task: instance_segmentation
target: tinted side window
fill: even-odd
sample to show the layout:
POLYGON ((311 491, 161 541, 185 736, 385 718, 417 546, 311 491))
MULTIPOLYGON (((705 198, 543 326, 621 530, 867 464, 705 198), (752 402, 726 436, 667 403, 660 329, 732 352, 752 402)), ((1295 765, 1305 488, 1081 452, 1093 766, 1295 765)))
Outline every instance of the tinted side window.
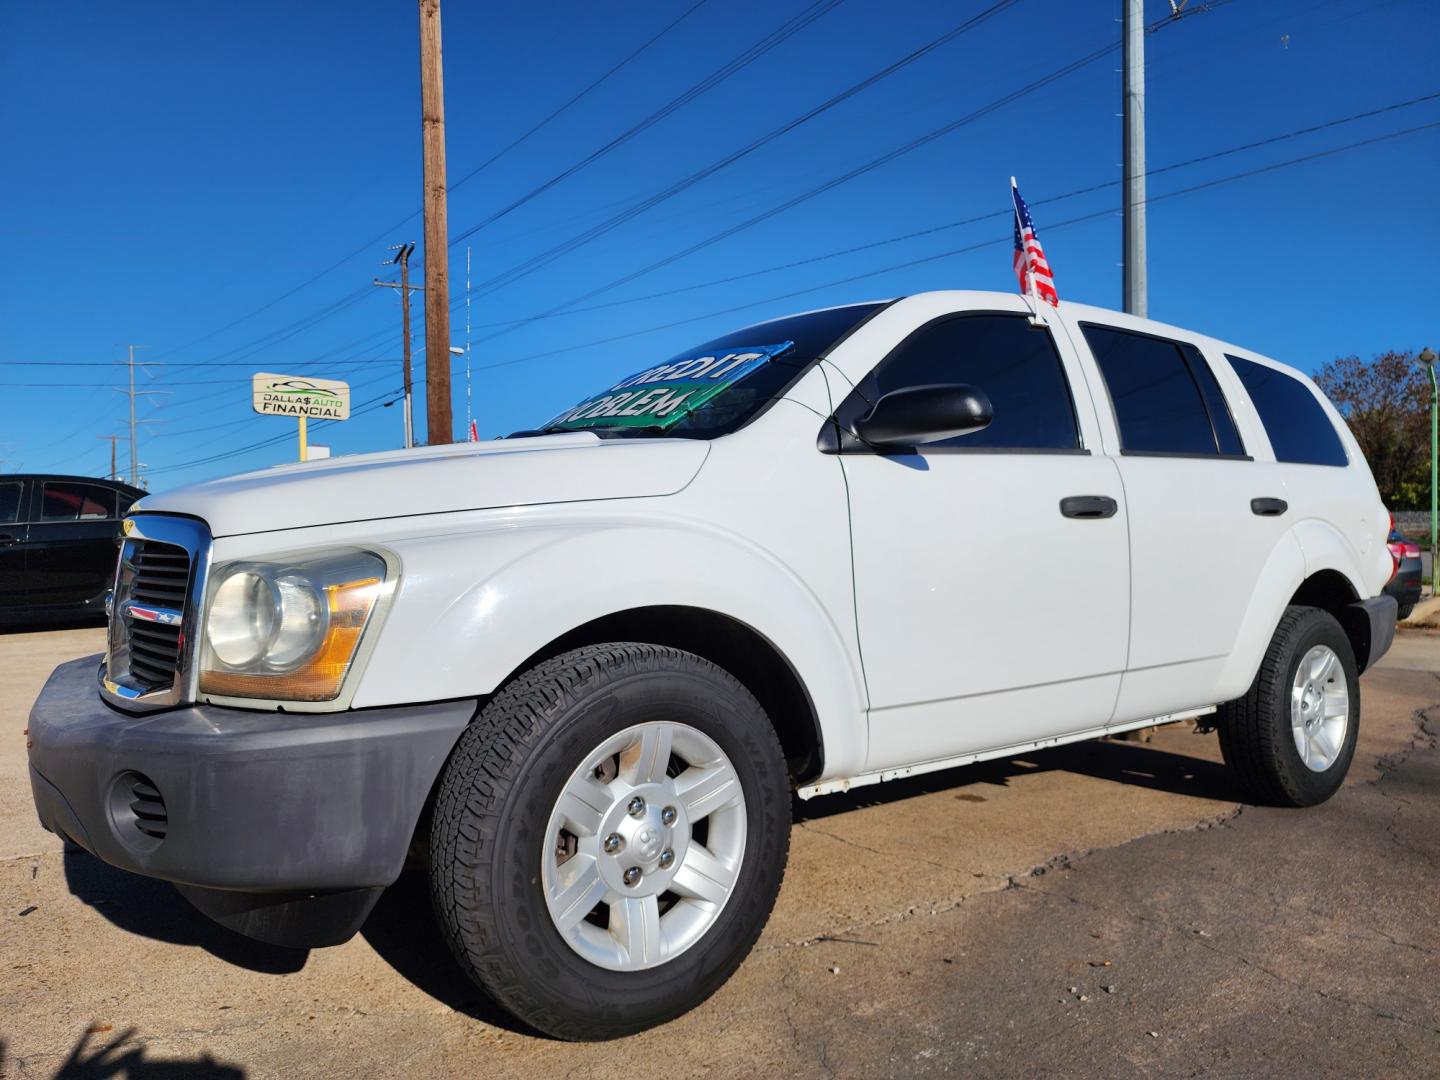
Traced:
POLYGON ((17 522, 20 518, 20 500, 24 485, 20 482, 6 482, 0 484, 0 524, 7 524, 17 522))
POLYGON ((43 485, 41 515, 41 521, 66 521, 109 518, 113 516, 114 492, 110 489, 92 485, 56 482, 47 482, 43 485))
POLYGON ((1243 383, 1265 427, 1277 460, 1281 462, 1341 466, 1349 464, 1343 445, 1328 416, 1309 388, 1284 372, 1227 354, 1227 359, 1243 383))
POLYGON ((1186 344, 1182 346, 1209 413, 1217 444, 1221 454, 1238 456, 1245 454, 1244 446, 1223 393, 1205 357, 1193 345, 1186 344))
POLYGON ((1025 315, 963 315, 920 329, 891 352, 866 382, 865 395, 873 400, 898 388, 935 383, 966 383, 985 391, 992 403, 995 417, 987 429, 929 445, 967 448, 1076 450, 1080 445, 1070 390, 1049 330, 1031 327, 1025 315))
POLYGON ((1175 342, 1102 326, 1083 324, 1082 329, 1104 377, 1115 411, 1124 452, 1215 455, 1219 452, 1208 409, 1180 346, 1175 342))
POLYGON ((117 499, 117 516, 122 517, 126 514, 134 502, 138 501, 139 497, 131 495, 123 491, 117 491, 116 495, 117 499))

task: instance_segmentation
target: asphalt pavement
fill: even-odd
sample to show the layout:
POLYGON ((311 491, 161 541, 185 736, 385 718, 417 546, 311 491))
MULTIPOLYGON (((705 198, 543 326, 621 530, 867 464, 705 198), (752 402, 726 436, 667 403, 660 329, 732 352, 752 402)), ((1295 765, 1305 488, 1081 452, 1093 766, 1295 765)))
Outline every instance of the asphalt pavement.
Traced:
POLYGON ((1175 725, 1148 742, 1087 743, 799 803, 791 859, 779 905, 754 955, 709 1003, 666 1027, 605 1045, 570 1045, 533 1035, 502 1015, 462 978, 433 929, 423 882, 409 877, 389 891, 360 936, 338 948, 302 952, 257 945, 208 923, 167 885, 130 876, 62 846, 33 822, 21 734, 30 701, 55 663, 102 647, 101 631, 0 635, 0 1077, 467 1075, 501 1077, 772 1076, 1440 1076, 1440 633, 1404 630, 1385 662, 1364 677, 1360 744, 1347 786, 1324 807, 1293 812, 1242 805, 1219 759, 1215 738, 1175 725))

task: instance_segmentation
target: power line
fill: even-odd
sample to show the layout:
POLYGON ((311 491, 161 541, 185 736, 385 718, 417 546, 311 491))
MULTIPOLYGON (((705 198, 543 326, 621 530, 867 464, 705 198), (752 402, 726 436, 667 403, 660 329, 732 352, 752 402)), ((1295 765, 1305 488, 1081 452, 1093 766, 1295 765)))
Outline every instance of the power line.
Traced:
POLYGON ((479 283, 475 288, 482 296, 509 284, 608 233, 754 153, 765 146, 874 86, 1014 5, 1019 0, 1001 0, 893 62, 727 155, 571 238, 544 251, 501 273, 479 283))
MULTIPOLYGON (((1008 218, 1013 214, 1013 209, 1005 209, 938 225, 761 269, 628 298, 566 309, 552 314, 478 324, 479 329, 517 326, 545 318, 574 315, 672 296, 730 283, 761 274, 776 272, 897 243, 989 220, 1008 218)), ((1180 169, 1230 156, 1434 100, 1440 99, 1440 91, 1209 153, 1146 171, 1147 179, 1180 169)), ((1122 180, 1110 180, 1030 202, 1032 206, 1046 205, 1119 186, 1122 180)))
MULTIPOLYGON (((551 315, 675 263, 866 174, 996 111, 1112 53, 1118 46, 1112 43, 1074 60, 1058 69, 976 109, 965 115, 822 183, 773 207, 673 253, 542 312, 526 322, 551 315)), ((481 344, 511 331, 503 330, 482 338, 481 344)))
MULTIPOLYGON (((653 333, 683 325, 879 276, 983 249, 1013 243, 1012 235, 1008 234, 813 285, 641 329, 565 347, 480 366, 477 370, 488 370, 522 363, 653 333)), ((1377 144, 1440 127, 1440 121, 1434 121, 1208 180, 1147 199, 1149 203, 1161 202, 1364 147, 1377 144)), ((286 441, 291 436, 283 434, 259 442, 197 460, 164 467, 151 472, 163 472, 215 463, 260 448, 286 441)), ((1118 207, 1108 207, 1046 225, 1049 232, 1112 216, 1118 211, 1118 207)), ((381 406, 372 402, 353 415, 371 411, 381 406)), ((397 391, 391 390, 375 399, 394 395, 397 391)), ((974 220, 983 220, 996 215, 985 215, 974 220)), ((1065 196, 1055 196, 1045 201, 1052 201, 1065 196)))
MULTIPOLYGON (((629 129, 550 179, 521 196, 477 225, 449 241, 447 246, 453 246, 532 200, 605 156, 745 68, 837 7, 844 0, 816 0, 811 5, 629 129)), ((359 289, 342 297, 326 307, 251 342, 219 353, 214 359, 237 354, 249 355, 294 336, 360 301, 371 290, 359 289)), ((255 314, 279 302, 282 297, 251 313, 255 314)), ((394 227, 399 227, 413 218, 412 214, 394 227)), ((314 276, 290 293, 314 281, 314 276)), ((353 252, 340 262, 346 262, 357 253, 353 252)), ((338 263, 315 277, 333 270, 338 263)), ((187 348, 197 342, 193 341, 180 348, 187 348)), ((478 169, 462 179, 469 179, 478 169)))
MULTIPOLYGON (((721 309, 651 327, 476 367, 481 371, 514 365, 663 330, 834 287, 956 256, 984 248, 1013 242, 1013 235, 1007 235, 913 259, 721 309)), ((1203 182, 1147 199, 1148 203, 1160 202, 1370 145, 1376 144, 1440 127, 1440 120, 1286 160, 1203 182)), ((1114 215, 1120 208, 1112 207, 1045 225, 1047 232, 1114 215)), ((736 280, 766 272, 758 271, 751 274, 737 276, 736 280)))
POLYGON ((730 78, 837 7, 844 0, 816 0, 811 5, 689 88, 599 148, 449 240, 447 246, 455 246, 609 154, 670 115, 730 78))
MULTIPOLYGON (((678 26, 708 1, 699 0, 677 18, 559 108, 451 185, 450 190, 457 188, 496 162, 562 114, 634 60, 678 26)), ((220 327, 178 346, 173 352, 184 351, 268 310, 369 250, 418 216, 420 212, 414 211, 321 270, 275 298, 220 327)))

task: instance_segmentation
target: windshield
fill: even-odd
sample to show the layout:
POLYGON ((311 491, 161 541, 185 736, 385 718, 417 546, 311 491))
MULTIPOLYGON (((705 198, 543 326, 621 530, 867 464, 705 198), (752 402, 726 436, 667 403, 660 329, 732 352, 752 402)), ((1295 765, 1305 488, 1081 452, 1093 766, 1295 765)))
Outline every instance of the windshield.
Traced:
POLYGON ((661 363, 655 363, 585 397, 540 428, 515 433, 512 437, 589 430, 603 438, 671 436, 710 439, 738 430, 786 392, 808 368, 884 304, 866 303, 793 316, 751 326, 682 352, 661 363))

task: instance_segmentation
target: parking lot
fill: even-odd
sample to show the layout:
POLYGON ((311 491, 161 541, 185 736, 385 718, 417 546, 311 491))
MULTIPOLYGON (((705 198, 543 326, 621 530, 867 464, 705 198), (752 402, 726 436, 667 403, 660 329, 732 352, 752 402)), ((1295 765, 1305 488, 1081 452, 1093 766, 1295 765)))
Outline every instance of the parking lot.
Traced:
POLYGON ((1149 741, 1082 744, 797 804, 787 882, 757 951, 707 1005, 674 1023, 628 1040, 592 1046, 562 1044, 522 1031, 468 986, 432 928, 423 880, 406 880, 388 893, 360 936, 341 947, 304 953, 258 945, 209 924, 167 885, 122 874, 84 854, 69 854, 33 820, 22 733, 30 701, 55 663, 101 649, 100 629, 0 635, 0 1077, 468 1075, 498 1077, 1045 1075, 1440 1075, 1440 632, 1404 631, 1384 663, 1366 675, 1359 749, 1345 790, 1317 810, 1286 811, 1238 805, 1213 738, 1174 725, 1149 741))

